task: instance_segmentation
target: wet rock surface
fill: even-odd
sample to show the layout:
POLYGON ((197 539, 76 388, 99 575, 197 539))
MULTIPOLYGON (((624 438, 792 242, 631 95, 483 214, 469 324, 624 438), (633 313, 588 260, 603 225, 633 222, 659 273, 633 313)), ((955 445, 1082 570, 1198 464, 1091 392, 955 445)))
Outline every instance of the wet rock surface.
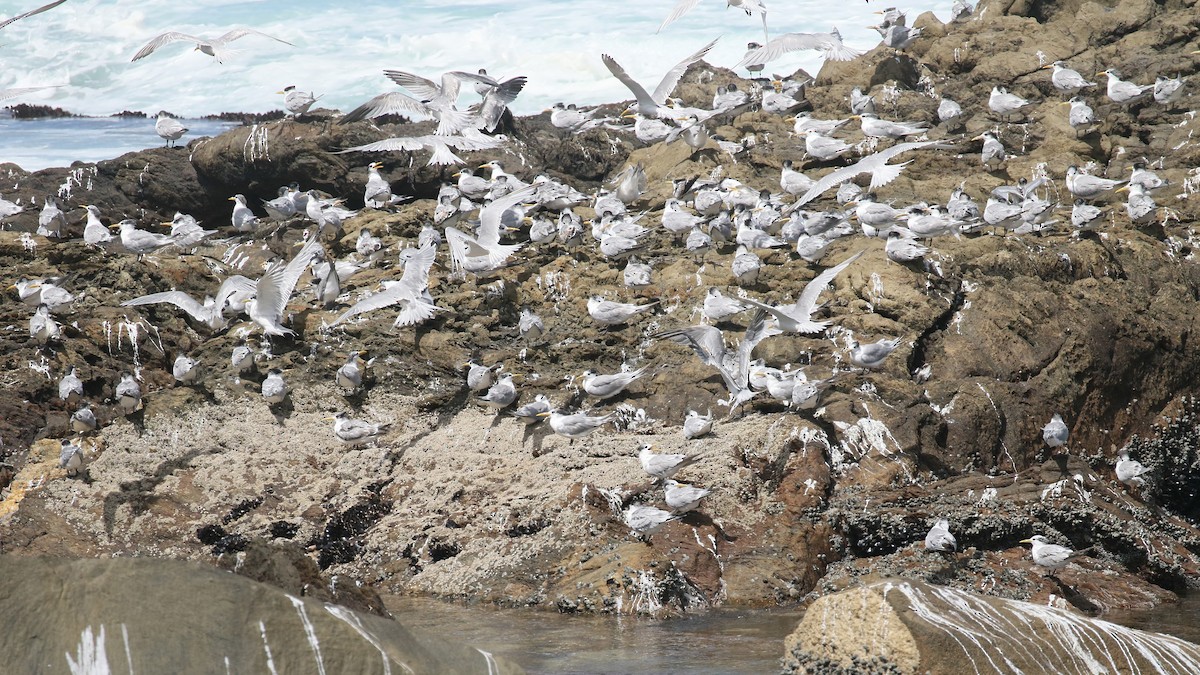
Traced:
MULTIPOLYGON (((595 246, 525 245, 509 267, 477 280, 434 267, 430 291, 442 312, 422 327, 395 329, 388 309, 331 330, 328 325, 360 295, 401 274, 394 254, 431 222, 437 188, 453 171, 424 165, 427 153, 331 154, 392 135, 428 133, 432 125, 338 125, 331 113, 248 126, 181 148, 147 150, 98 164, 28 173, 0 166, 23 204, 57 194, 78 238, 85 204, 95 204, 112 223, 129 216, 150 228, 180 209, 225 232, 193 253, 136 256, 35 236, 36 210, 11 218, 0 236, 0 258, 13 279, 54 276, 79 299, 60 313, 66 338, 43 349, 27 338, 28 309, 9 291, 0 303, 6 395, 0 399, 1 552, 24 555, 169 557, 229 564, 275 541, 303 551, 322 574, 391 593, 419 593, 568 611, 665 614, 725 603, 768 606, 896 575, 1018 599, 1063 597, 1085 612, 1156 605, 1195 583, 1200 550, 1189 472, 1158 469, 1175 483, 1132 491, 1114 480, 1115 451, 1140 435, 1139 458, 1156 469, 1188 450, 1194 432, 1198 274, 1193 258, 1196 203, 1189 186, 1200 157, 1191 114, 1151 103, 1125 110, 1096 98, 1099 131, 1076 138, 1035 52, 1070 60, 1085 74, 1116 64, 1140 82, 1173 72, 1200 30, 1190 7, 1168 3, 984 5, 970 21, 943 27, 922 16, 931 33, 906 56, 880 48, 849 64, 827 64, 806 94, 817 118, 844 117, 851 87, 870 88, 885 118, 936 121, 937 93, 964 105, 964 130, 931 130, 953 148, 909 153, 911 165, 880 194, 901 204, 944 200, 960 181, 980 201, 994 187, 1045 173, 1048 192, 1069 203, 1061 177, 1071 163, 1118 177, 1143 156, 1171 181, 1158 222, 1134 226, 1115 202, 1098 233, 1074 236, 1063 222, 1039 234, 977 234, 935 240, 936 266, 900 265, 885 257, 882 240, 856 236, 835 241, 818 267, 785 250, 770 253, 750 296, 775 303, 794 298, 822 269, 865 250, 821 297, 835 328, 824 336, 782 335, 765 340, 754 354, 772 366, 803 365, 817 378, 847 367, 849 338, 901 337, 901 347, 877 372, 845 372, 815 411, 799 414, 761 396, 728 421, 716 400, 728 396, 720 377, 687 349, 649 336, 689 324, 710 285, 736 296, 728 243, 702 256, 687 255, 657 221, 674 179, 722 173, 755 188, 776 189, 783 159, 803 160, 804 147, 787 118, 752 110, 722 121, 717 131, 731 140, 755 134, 756 144, 734 160, 711 146, 696 154, 679 144, 645 147, 629 134, 599 128, 574 137, 539 117, 515 119, 506 149, 467 154, 470 165, 496 158, 525 180, 544 172, 589 193, 632 161, 645 165, 650 189, 636 204, 655 231, 637 257, 655 266, 651 286, 630 290, 595 246), (233 245, 228 196, 246 193, 254 208, 292 180, 361 205, 367 162, 379 158, 395 192, 418 197, 392 212, 365 211, 324 241, 332 256, 346 257, 363 227, 382 237, 388 252, 380 264, 354 276, 335 310, 315 309, 304 293, 287 308, 296 336, 258 345, 251 373, 235 374, 228 355, 242 337, 260 332, 244 319, 216 334, 169 306, 120 308, 122 300, 173 288, 202 297, 233 271, 256 279, 269 259, 290 256, 312 223, 294 222, 273 236, 233 245), (471 357, 522 372, 521 403, 536 395, 619 413, 618 426, 574 442, 484 411, 463 386, 462 362, 471 357), (631 535, 619 512, 631 503, 662 501, 634 456, 642 442, 704 457, 678 477, 714 490, 701 507, 644 539, 631 535), (74 364, 104 429, 85 443, 90 462, 80 478, 56 468, 71 409, 57 399, 57 379, 74 364), (653 371, 620 397, 600 403, 578 391, 581 372, 650 364, 653 371), (1089 554, 1050 579, 1034 568, 1020 540, 1038 532, 1089 554), (622 301, 660 301, 654 313, 618 327, 600 328, 585 312, 594 293, 622 301), (333 437, 327 416, 341 411, 392 427, 377 444, 350 448, 333 437), (346 397, 332 381, 349 351, 362 349, 376 358, 365 391, 346 397), (1038 103, 1020 122, 999 121, 987 112, 987 91, 997 83, 1038 103), (925 530, 944 516, 964 551, 950 563, 919 550, 925 530), (139 369, 145 409, 125 418, 113 403, 119 372, 139 369), (972 136, 996 128, 1012 155, 1001 168, 985 172, 972 136), (712 408, 719 420, 713 436, 685 442, 678 427, 687 410, 712 408), (284 369, 292 397, 273 409, 257 393, 267 368, 284 369), (200 360, 205 373, 195 387, 172 385, 171 364, 180 351, 200 360), (1046 449, 1040 429, 1057 411, 1071 428, 1066 454, 1046 449), (517 332, 520 306, 533 307, 546 321, 547 335, 529 344, 517 332)), ((733 72, 706 66, 692 68, 679 89, 688 105, 705 105, 733 72)), ((283 586, 312 584, 312 567, 270 576, 283 586)), ((739 336, 748 315, 722 326, 739 336)), ((815 177, 826 165, 808 160, 803 167, 815 177)))
POLYGON ((982 595, 904 579, 890 579, 826 596, 814 602, 795 631, 787 639, 784 673, 896 673, 1103 672, 1191 673, 1200 667, 1200 646, 1169 636, 1136 630, 1085 617, 1064 609, 982 595))
POLYGON ((0 596, 11 618, 0 638, 9 672, 145 672, 208 673, 225 671, 374 673, 405 672, 440 673, 519 673, 520 668, 472 648, 413 635, 399 622, 302 597, 203 565, 167 560, 69 560, 0 556, 0 596))

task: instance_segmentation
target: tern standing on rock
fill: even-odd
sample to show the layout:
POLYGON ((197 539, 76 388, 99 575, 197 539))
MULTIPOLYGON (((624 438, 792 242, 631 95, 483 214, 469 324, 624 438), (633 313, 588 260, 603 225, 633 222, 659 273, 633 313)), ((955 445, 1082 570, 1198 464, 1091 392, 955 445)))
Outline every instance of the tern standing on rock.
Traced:
POLYGON ((1056 413, 1052 418, 1043 428, 1043 438, 1046 444, 1052 448, 1057 448, 1066 444, 1069 436, 1069 430, 1061 415, 1056 413))
POLYGON ((154 127, 157 134, 166 141, 167 147, 171 147, 173 143, 183 136, 189 130, 177 120, 171 117, 165 112, 160 112, 154 127))

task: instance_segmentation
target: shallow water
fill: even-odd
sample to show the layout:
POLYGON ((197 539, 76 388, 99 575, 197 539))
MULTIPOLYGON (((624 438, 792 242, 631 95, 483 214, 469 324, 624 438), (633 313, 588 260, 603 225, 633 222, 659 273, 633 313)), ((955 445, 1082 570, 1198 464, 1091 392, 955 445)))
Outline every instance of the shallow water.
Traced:
MULTIPOLYGON (((91 162, 113 159, 127 152, 162 146, 166 143, 154 132, 154 118, 68 118, 21 120, 0 116, 0 163, 12 162, 29 172, 51 167, 68 167, 75 161, 91 162)), ((228 122, 209 120, 179 120, 190 130, 178 141, 182 146, 193 139, 205 136, 214 136, 238 124, 228 122)), ((0 196, 6 196, 13 186, 0 186, 0 196)))
MULTIPOLYGON (((532 673, 635 673, 754 674, 779 672, 784 640, 802 618, 801 611, 780 609, 756 610, 719 609, 686 618, 660 621, 628 617, 565 615, 546 611, 467 606, 423 598, 388 597, 385 602, 397 620, 416 633, 472 645, 519 664, 532 673)), ((1112 612, 1100 618, 1143 630, 1166 633, 1200 644, 1200 594, 1193 594, 1179 603, 1144 612, 1112 612)))
POLYGON ((784 639, 794 628, 802 615, 794 610, 737 610, 719 609, 681 619, 659 621, 629 617, 567 615, 544 611, 465 606, 420 598, 386 598, 386 604, 396 618, 416 633, 469 644, 515 662, 532 673, 630 673, 755 674, 779 672, 784 639))

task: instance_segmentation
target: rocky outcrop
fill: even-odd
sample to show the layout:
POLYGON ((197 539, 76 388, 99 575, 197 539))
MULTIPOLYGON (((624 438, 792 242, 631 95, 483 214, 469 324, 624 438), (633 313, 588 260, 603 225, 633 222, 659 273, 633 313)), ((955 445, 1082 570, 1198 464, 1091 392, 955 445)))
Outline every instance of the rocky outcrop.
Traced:
MULTIPOLYGON (((1200 33, 1193 13, 1175 4, 1012 4, 992 3, 967 22, 943 27, 922 16, 929 33, 907 57, 879 49, 850 64, 827 64, 807 94, 817 117, 843 116, 850 87, 870 88, 884 117, 932 120, 939 93, 963 103, 966 132, 936 128, 928 134, 952 146, 904 156, 912 164, 880 194, 899 203, 942 200, 961 182, 978 199, 998 185, 1044 174, 1048 194, 1069 202, 1061 177, 1071 163, 1116 176, 1144 156, 1172 181, 1157 222, 1134 226, 1115 203, 1099 233, 1075 237, 1063 222, 1039 234, 939 238, 929 267, 892 263, 879 240, 853 236, 834 243, 819 267, 785 251, 765 253, 762 277, 744 290, 767 302, 794 298, 823 267, 866 251, 822 296, 834 328, 826 336, 772 336, 754 354, 771 365, 804 364, 816 378, 846 367, 849 338, 901 337, 901 347, 878 372, 845 372, 816 411, 800 414, 762 396, 706 439, 685 443, 677 427, 687 409, 712 409, 726 393, 720 377, 683 347, 649 338, 662 329, 691 325, 708 286, 734 293, 728 244, 702 256, 684 255, 669 233, 653 232, 639 257, 655 266, 650 287, 627 290, 619 267, 591 246, 525 245, 511 266, 478 280, 434 268, 431 292, 443 312, 418 329, 392 329, 388 310, 331 331, 336 313, 299 300, 288 309, 296 335, 259 348, 256 373, 237 379, 228 354, 251 327, 246 321, 215 334, 168 307, 119 308, 130 297, 174 287, 201 297, 234 269, 254 277, 271 258, 291 255, 307 224, 296 224, 251 245, 211 244, 190 255, 135 258, 32 236, 34 214, 19 215, 0 237, 0 260, 14 277, 57 275, 82 298, 63 313, 67 339, 42 351, 23 336, 29 311, 8 295, 0 306, 0 360, 11 396, 0 398, 0 427, 11 485, 0 514, 0 551, 71 556, 147 555, 225 562, 264 539, 298 543, 324 572, 396 593, 416 592, 576 611, 670 613, 724 602, 760 606, 846 588, 858 580, 905 575, 1023 599, 1063 595, 1084 610, 1155 605, 1195 582, 1200 560, 1189 469, 1171 461, 1191 439, 1154 426, 1166 414, 1194 433, 1197 356, 1190 343, 1200 325, 1192 167, 1200 163, 1195 119, 1169 107, 1096 105, 1105 122, 1096 133, 1074 136, 1036 55, 1141 68, 1137 80, 1173 73, 1183 45, 1200 33), (472 356, 525 373, 521 394, 619 412, 618 428, 573 443, 481 410, 462 386, 461 363, 472 356), (659 499, 633 457, 639 442, 705 457, 681 477, 715 490, 701 508, 646 539, 632 536, 617 514, 631 502, 659 499), (55 382, 75 364, 106 428, 92 443, 84 478, 70 478, 53 465, 69 411, 55 399, 55 382), (1092 553, 1054 579, 1042 578, 1017 542, 1036 532, 1092 553), (648 364, 653 371, 618 400, 591 402, 577 390, 581 372, 648 364), (1148 440, 1138 456, 1175 484, 1131 491, 1113 480, 1114 452, 1137 434, 1148 440), (655 314, 622 327, 600 328, 585 314, 587 297, 661 302, 655 314), (339 410, 393 426, 377 446, 340 446, 325 417, 339 410), (348 351, 360 348, 378 357, 365 392, 343 397, 330 380, 348 351), (945 516, 967 553, 952 567, 917 550, 926 529, 945 516), (111 403, 118 372, 138 367, 146 390, 145 409, 125 420, 111 403), (985 94, 995 83, 1038 102, 1023 121, 990 118, 985 94), (1001 168, 985 172, 969 137, 995 127, 1013 155, 1001 168), (284 368, 292 390, 291 403, 272 411, 256 395, 264 370, 284 368), (183 350, 200 359, 207 373, 196 388, 172 386, 169 364, 183 350), (1041 426, 1057 411, 1070 425, 1069 453, 1052 456, 1041 441, 1041 426), (547 321, 546 337, 526 344, 515 327, 521 305, 532 306, 547 321)), ((26 198, 67 188, 68 204, 97 203, 109 219, 136 215, 149 224, 180 208, 223 226, 230 193, 263 199, 293 180, 358 202, 369 157, 329 152, 396 134, 425 133, 430 125, 340 125, 318 116, 241 128, 181 150, 159 148, 88 167, 10 175, 26 198)), ((544 172, 591 190, 629 162, 642 162, 650 179, 643 224, 654 225, 674 179, 722 173, 757 189, 775 189, 782 160, 804 157, 788 119, 753 110, 719 122, 723 137, 757 141, 734 161, 711 146, 696 154, 678 144, 643 147, 627 134, 600 128, 576 137, 550 127, 544 116, 515 120, 507 148, 470 157, 498 160, 526 180, 544 172)), ((364 212, 326 242, 332 255, 346 256, 363 227, 381 236, 389 252, 382 263, 348 281, 346 303, 399 274, 393 255, 432 220, 432 192, 449 175, 418 152, 383 157, 393 189, 420 197, 394 212, 364 212)), ((691 70, 680 90, 689 104, 705 104, 732 72, 705 66, 691 70)))
POLYGON ((519 673, 519 668, 480 650, 411 633, 395 621, 308 599, 205 566, 169 560, 62 560, 0 556, 0 600, 6 608, 5 630, 0 632, 8 672, 116 672, 201 673, 223 672, 438 673, 519 673))
POLYGON ((787 638, 783 672, 812 674, 874 672, 943 674, 1144 672, 1189 674, 1200 668, 1200 646, 1170 636, 1136 630, 1079 615, 1057 607, 1003 599, 901 579, 892 579, 822 597, 810 606, 798 628, 787 638))

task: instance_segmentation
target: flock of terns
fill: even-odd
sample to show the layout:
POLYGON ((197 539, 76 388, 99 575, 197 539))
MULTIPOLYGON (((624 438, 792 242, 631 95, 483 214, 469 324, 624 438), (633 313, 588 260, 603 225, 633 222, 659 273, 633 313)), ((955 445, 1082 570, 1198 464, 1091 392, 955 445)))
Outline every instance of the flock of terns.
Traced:
MULTIPOLYGON (((901 174, 908 162, 890 163, 904 153, 953 148, 947 141, 927 140, 930 124, 879 118, 872 96, 855 89, 845 119, 820 119, 802 111, 804 81, 756 79, 748 92, 731 85, 718 88, 711 108, 690 108, 671 95, 688 67, 708 54, 715 40, 676 64, 649 91, 607 54, 600 59, 635 98, 619 118, 595 118, 595 112, 558 103, 551 112, 551 124, 568 134, 596 130, 631 132, 645 144, 685 142, 697 156, 714 147, 734 160, 751 146, 710 135, 708 125, 751 108, 791 115, 810 167, 832 167, 818 179, 802 171, 800 153, 784 162, 777 190, 724 178, 719 166, 707 177, 677 180, 661 212, 661 226, 682 251, 702 262, 709 252, 727 253, 737 298, 710 287, 698 309, 707 323, 661 331, 651 337, 684 345, 721 376, 729 397, 718 402, 732 413, 759 395, 774 398, 793 410, 814 410, 822 393, 848 371, 835 364, 827 378, 813 378, 802 369, 774 368, 751 355, 760 342, 780 334, 818 335, 831 330, 831 320, 818 318, 821 294, 878 239, 893 262, 932 270, 936 238, 992 230, 1023 232, 1047 230, 1060 208, 1046 192, 1047 175, 993 190, 982 207, 959 186, 943 205, 921 203, 898 209, 874 194, 901 174), (797 258, 816 265, 833 242, 860 233, 863 248, 817 274, 794 302, 777 303, 747 294, 774 251, 793 249, 797 258), (751 311, 735 347, 728 347, 730 332, 716 326, 751 311), (836 188, 836 201, 821 211, 803 208, 836 188)), ((245 338, 230 355, 235 374, 252 373, 258 357, 270 358, 271 341, 295 337, 286 320, 296 301, 335 311, 352 289, 360 296, 326 325, 330 329, 386 308, 396 308, 394 327, 415 326, 448 311, 430 293, 430 272, 444 243, 450 272, 457 278, 488 278, 527 246, 567 252, 591 242, 600 258, 622 265, 625 285, 634 290, 652 285, 653 262, 639 258, 655 228, 633 209, 648 206, 645 169, 629 165, 610 186, 590 196, 544 175, 524 180, 493 160, 481 166, 488 177, 464 168, 442 190, 416 242, 399 252, 400 277, 364 294, 351 280, 364 268, 388 265, 381 240, 362 227, 353 253, 340 260, 321 241, 336 241, 357 214, 336 200, 292 184, 259 205, 237 194, 229 226, 239 242, 295 225, 312 228, 294 255, 268 264, 257 279, 232 273, 203 301, 172 289, 124 301, 123 306, 174 305, 210 334, 228 330, 243 313, 251 322, 236 329, 244 337, 261 329, 260 352, 245 338), (590 222, 573 212, 576 206, 591 207, 590 222)), ((463 164, 455 152, 501 148, 508 139, 493 133, 527 80, 523 76, 498 81, 481 69, 478 73, 448 72, 435 81, 401 71, 385 70, 387 78, 409 92, 384 92, 338 120, 343 123, 397 113, 436 119, 434 134, 382 140, 343 152, 429 151, 431 164, 463 164), (480 100, 465 109, 458 106, 462 85, 471 85, 480 100)), ((1068 168, 1064 186, 1074 198, 1069 221, 1076 232, 1102 225, 1102 203, 1119 190, 1129 192, 1125 210, 1134 225, 1155 216, 1153 192, 1168 184, 1140 163, 1128 178, 1115 180, 1068 168)), ((105 227, 98 207, 88 205, 83 237, 86 244, 133 255, 190 254, 219 232, 177 213, 168 235, 144 230, 131 218, 105 227)), ((675 473, 697 461, 697 455, 656 453, 646 444, 638 450, 643 471, 663 484, 666 510, 640 503, 627 507, 623 517, 632 530, 646 536, 697 506, 710 491, 674 481, 675 473)), ((65 338, 54 315, 69 310, 73 295, 50 279, 22 280, 11 287, 32 310, 28 333, 38 349, 51 350, 65 338)), ((847 60, 860 54, 842 44, 836 29, 830 34, 791 34, 751 45, 740 66, 758 74, 763 64, 793 49, 816 49, 828 59, 847 60)), ((581 439, 614 419, 614 415, 562 410, 541 393, 511 413, 527 425, 547 420, 553 433, 581 439)), ((1184 96, 1186 78, 1161 78, 1154 84, 1136 85, 1108 67, 1106 97, 1116 110, 1144 104, 1172 105, 1184 96)), ((465 382, 481 404, 499 413, 517 404, 521 394, 504 365, 469 362, 465 382)), ((1055 89, 1069 96, 1069 122, 1079 135, 1091 133, 1099 120, 1082 92, 1097 86, 1059 60, 1047 66, 1055 89)), ((241 27, 211 39, 171 31, 155 38, 133 56, 135 62, 176 41, 220 60, 228 42, 253 35, 282 40, 241 27)), ((631 304, 594 295, 586 304, 595 325, 616 331, 657 309, 659 303, 631 304)), ((616 373, 584 372, 581 393, 599 402, 614 400, 651 370, 646 365, 616 373)), ((866 372, 884 367, 902 337, 861 344, 844 328, 833 328, 833 335, 846 337, 849 365, 866 372)), ((74 367, 60 379, 59 398, 75 409, 71 430, 86 435, 98 427, 74 367)), ((379 163, 371 163, 363 197, 366 209, 391 210, 407 198, 393 193, 379 163)), ((877 27, 886 46, 900 56, 921 34, 906 26, 904 14, 890 7, 877 27)), ((344 412, 330 418, 336 437, 351 444, 372 442, 389 427, 352 418, 344 412)), ((987 101, 990 113, 1003 124, 1022 117, 1034 103, 996 85, 987 101)), ((371 360, 355 349, 333 376, 342 391, 361 392, 371 360)), ((1038 535, 1029 539, 1035 564, 1056 571, 1075 553, 1038 535)), ((142 405, 137 371, 123 374, 112 392, 119 412, 130 415, 142 405)), ((66 216, 53 198, 46 198, 37 232, 47 237, 68 238, 66 216)), ((272 367, 261 381, 261 397, 272 406, 288 399, 286 372, 272 367)), ((546 328, 534 307, 522 308, 517 333, 528 343, 543 341, 546 328)), ((994 133, 982 133, 981 162, 986 169, 1001 167, 1009 153, 994 133)), ((925 538, 925 548, 943 553, 958 548, 947 520, 938 520, 925 538)), ((181 353, 173 364, 173 377, 182 385, 197 386, 204 365, 181 353)), ((85 457, 78 439, 63 439, 61 464, 72 476, 83 469, 85 457)), ((319 98, 291 87, 281 91, 290 114, 302 117, 319 98)), ((714 416, 691 410, 682 424, 687 440, 712 432, 714 416)), ((943 97, 937 108, 938 123, 951 130, 962 127, 963 107, 943 97)), ((1125 454, 1116 465, 1117 477, 1134 488, 1148 471, 1125 454)), ((1044 429, 1044 441, 1053 449, 1066 444, 1067 426, 1057 414, 1044 429)), ((188 130, 164 115, 155 126, 169 145, 188 130)), ((758 0, 729 0, 729 4, 760 15, 766 32, 766 9, 758 0)), ((680 0, 664 27, 694 6, 698 0, 680 0)), ((25 208, 0 199, 0 216, 11 217, 25 208)), ((970 18, 971 7, 956 2, 955 21, 970 18)), ((9 21, 53 8, 60 0, 9 21)))

